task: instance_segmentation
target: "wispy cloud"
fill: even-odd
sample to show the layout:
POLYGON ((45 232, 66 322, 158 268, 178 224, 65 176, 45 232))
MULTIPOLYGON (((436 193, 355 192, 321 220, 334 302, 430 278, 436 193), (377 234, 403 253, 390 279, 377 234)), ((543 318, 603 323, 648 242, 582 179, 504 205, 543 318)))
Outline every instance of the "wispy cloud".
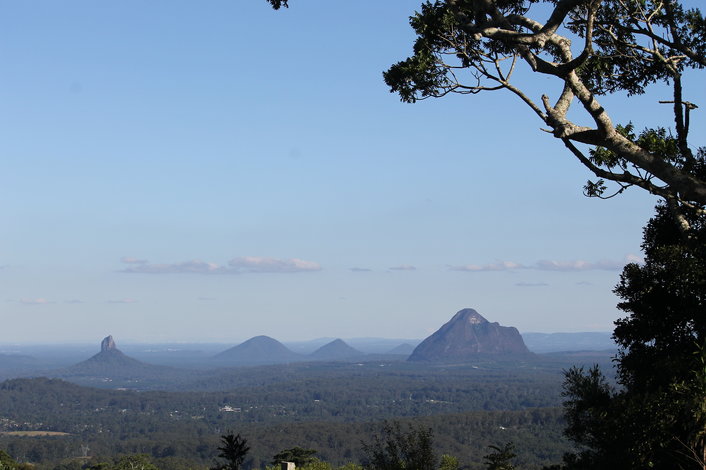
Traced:
POLYGON ((213 274, 225 272, 225 268, 215 263, 206 262, 199 260, 191 260, 191 261, 169 264, 149 264, 147 263, 135 264, 121 271, 121 272, 132 273, 160 274, 183 273, 213 274))
POLYGON ((132 257, 125 256, 120 259, 121 263, 132 264, 147 264, 148 260, 144 259, 140 259, 132 257))
POLYGON ((605 270, 609 271, 620 270, 626 263, 626 261, 621 261, 603 260, 596 262, 590 262, 582 260, 568 261, 541 260, 537 262, 532 268, 545 271, 575 271, 598 270, 605 270))
POLYGON ((69 304, 82 304, 85 302, 79 299, 68 299, 70 300, 65 300, 64 303, 69 304))
POLYGON ((602 260, 595 262, 580 260, 558 261, 560 260, 540 260, 530 265, 523 264, 511 261, 498 261, 494 263, 480 265, 476 264, 472 264, 456 266, 449 266, 450 270, 458 271, 479 272, 502 271, 531 270, 568 272, 573 271, 603 270, 612 271, 620 270, 628 263, 639 263, 643 262, 642 258, 633 254, 629 254, 622 260, 617 261, 613 260, 602 260))
POLYGON ((318 271, 322 269, 318 263, 295 258, 285 259, 249 256, 250 257, 237 257, 232 259, 225 265, 199 260, 194 260, 176 263, 151 264, 146 260, 138 260, 139 262, 120 260, 131 266, 120 271, 127 273, 160 274, 182 274, 186 273, 197 274, 228 274, 251 273, 288 273, 312 271, 318 271))
POLYGON ((108 300, 107 303, 112 304, 131 304, 136 303, 139 301, 138 300, 130 298, 123 298, 125 299, 120 299, 108 300))
POLYGON ((415 266, 409 265, 400 265, 398 266, 394 266, 389 268, 390 270, 401 271, 415 271, 417 268, 415 266))
POLYGON ((27 305, 44 305, 56 303, 53 301, 51 301, 44 298, 22 298, 18 301, 22 304, 27 305))
POLYGON ((349 269, 351 270, 349 271, 356 272, 368 272, 372 271, 372 270, 368 268, 353 267, 349 269))
POLYGON ((230 260, 228 264, 230 271, 240 272, 263 273, 287 273, 313 271, 320 271, 322 268, 318 263, 295 258, 289 259, 281 259, 266 257, 258 257, 250 256, 248 257, 237 257, 230 260))
POLYGON ((487 271, 504 271, 520 269, 524 269, 527 267, 517 263, 509 261, 500 261, 495 263, 487 264, 482 265, 472 264, 457 266, 449 266, 449 270, 460 271, 480 272, 487 271))
POLYGON ((526 282, 519 282, 514 284, 516 285, 514 286, 523 287, 544 287, 549 286, 549 284, 544 282, 538 282, 534 283, 526 282))

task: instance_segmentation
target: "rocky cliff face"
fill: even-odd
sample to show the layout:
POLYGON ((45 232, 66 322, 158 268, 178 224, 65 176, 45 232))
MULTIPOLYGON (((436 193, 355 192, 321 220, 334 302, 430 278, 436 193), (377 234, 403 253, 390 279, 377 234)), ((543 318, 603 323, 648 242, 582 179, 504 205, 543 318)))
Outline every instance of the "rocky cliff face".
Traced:
POLYGON ((113 339, 112 335, 108 336, 102 340, 101 345, 101 351, 103 352, 117 349, 116 345, 113 339))
POLYGON ((491 323, 473 309, 463 309, 455 314, 451 320, 417 346, 408 360, 413 361, 446 361, 461 362, 474 359, 481 355, 527 355, 531 354, 525 345, 520 334, 516 328, 500 326, 497 322, 491 323))

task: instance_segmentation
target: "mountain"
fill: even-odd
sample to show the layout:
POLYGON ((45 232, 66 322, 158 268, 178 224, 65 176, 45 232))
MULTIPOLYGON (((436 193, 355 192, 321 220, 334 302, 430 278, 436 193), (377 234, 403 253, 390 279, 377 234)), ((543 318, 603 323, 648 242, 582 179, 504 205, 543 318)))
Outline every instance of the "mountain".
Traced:
POLYGON ((350 346, 341 339, 337 339, 324 345, 312 353, 310 357, 318 361, 332 361, 348 359, 362 356, 364 353, 350 346))
POLYGON ((408 356, 412 354, 415 348, 416 347, 408 343, 404 343, 399 345, 387 352, 387 354, 400 355, 406 355, 408 356))
POLYGON ((295 362, 304 360, 302 356, 292 351, 278 341, 268 336, 261 335, 252 338, 238 345, 224 351, 216 355, 213 359, 235 365, 254 365, 273 364, 295 362))
POLYGON ((491 323, 473 309, 467 308, 456 313, 451 320, 417 346, 408 359, 410 361, 442 361, 461 362, 474 359, 480 356, 499 355, 531 355, 517 329, 513 327, 505 327, 496 322, 491 323))
POLYGON ((141 362, 126 355, 117 348, 112 336, 108 336, 101 341, 101 351, 88 359, 72 366, 63 371, 62 376, 102 376, 116 378, 136 378, 150 375, 157 369, 161 369, 161 367, 141 362))
POLYGON ((126 388, 142 390, 153 388, 160 384, 179 381, 192 372, 186 370, 149 364, 139 361, 124 354, 117 347, 111 335, 101 341, 101 351, 88 359, 67 368, 45 371, 40 374, 46 377, 58 378, 81 385, 105 388, 126 388))

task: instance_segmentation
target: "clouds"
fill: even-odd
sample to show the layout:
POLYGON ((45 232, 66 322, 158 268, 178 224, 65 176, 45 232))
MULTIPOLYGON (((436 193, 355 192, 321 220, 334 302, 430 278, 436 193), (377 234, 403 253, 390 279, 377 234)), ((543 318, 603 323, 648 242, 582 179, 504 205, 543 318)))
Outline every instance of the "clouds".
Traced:
POLYGON ((22 298, 18 301, 24 305, 45 305, 55 303, 54 301, 51 301, 44 298, 22 298))
POLYGON ((200 260, 194 260, 169 264, 151 264, 147 261, 129 257, 122 257, 121 261, 130 266, 120 271, 127 273, 160 274, 231 274, 254 273, 288 273, 321 271, 322 267, 318 263, 295 258, 283 259, 268 257, 247 256, 233 258, 224 265, 200 260))
POLYGON ((389 268, 390 270, 399 271, 415 271, 417 267, 410 265, 401 265, 397 266, 394 266, 389 268))
MULTIPOLYGON (((145 274, 200 274, 204 275, 219 274, 285 273, 317 272, 323 269, 319 263, 298 258, 282 258, 251 256, 235 257, 222 264, 195 259, 176 263, 150 263, 149 260, 125 256, 120 261, 127 266, 118 272, 145 274)), ((620 260, 606 260, 593 261, 579 260, 557 260, 541 259, 529 265, 513 261, 501 261, 485 264, 446 265, 446 269, 450 271, 473 272, 510 272, 526 270, 553 272, 616 271, 620 270, 628 263, 643 263, 642 257, 630 253, 620 260)), ((421 268, 411 264, 403 264, 388 267, 387 271, 410 272, 417 271, 421 268)), ((370 272, 375 270, 367 267, 356 266, 346 269, 350 272, 357 273, 370 272)), ((422 270, 428 270, 422 266, 422 270)))
MULTIPOLYGON (((58 304, 78 305, 87 303, 83 300, 75 298, 61 301, 52 300, 42 297, 35 298, 8 299, 7 302, 16 302, 22 305, 33 306, 38 306, 58 304)), ((129 298, 123 298, 121 299, 110 299, 105 301, 105 303, 114 304, 129 304, 139 302, 135 299, 129 298)))
POLYGON ((472 272, 493 271, 504 271, 517 269, 521 269, 526 268, 518 263, 507 261, 503 261, 490 264, 482 265, 471 264, 467 265, 457 266, 449 266, 449 269, 455 271, 468 271, 472 272))
POLYGON ((506 271, 527 270, 551 271, 568 272, 576 272, 594 270, 614 271, 621 270, 628 263, 641 263, 643 259, 636 255, 630 254, 620 261, 608 260, 601 260, 596 262, 592 262, 581 260, 565 261, 547 260, 540 260, 530 265, 526 265, 510 261, 501 261, 494 263, 482 265, 472 264, 456 266, 449 266, 449 270, 455 271, 478 272, 506 271))
POLYGON ((163 274, 171 274, 175 273, 180 274, 186 273, 207 274, 215 274, 225 272, 225 268, 215 263, 210 263, 199 260, 194 260, 171 264, 149 264, 145 259, 145 263, 128 263, 132 265, 121 272, 130 273, 163 274))
POLYGON ((133 304, 138 302, 138 300, 131 298, 122 298, 124 299, 120 299, 108 300, 107 303, 112 304, 133 304))
POLYGON ((229 261, 228 265, 230 270, 238 272, 265 273, 291 273, 296 272, 319 271, 322 269, 318 263, 295 258, 289 259, 280 259, 264 257, 238 257, 229 261))

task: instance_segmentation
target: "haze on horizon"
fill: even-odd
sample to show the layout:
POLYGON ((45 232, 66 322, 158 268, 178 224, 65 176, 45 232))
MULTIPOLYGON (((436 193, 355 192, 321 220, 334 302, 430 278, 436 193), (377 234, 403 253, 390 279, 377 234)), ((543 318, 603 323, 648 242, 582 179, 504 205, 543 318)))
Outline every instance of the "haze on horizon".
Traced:
MULTIPOLYGON (((262 334, 284 341, 329 337, 424 338, 464 307, 474 308, 489 320, 527 332, 609 331, 619 314, 612 291, 624 263, 638 259, 642 227, 651 215, 655 199, 635 189, 607 202, 584 198, 582 188, 589 175, 556 140, 542 133, 532 114, 508 94, 496 93, 403 104, 385 88, 380 72, 409 54, 413 39, 407 20, 420 1, 338 3, 311 0, 274 13, 264 0, 193 2, 127 0, 113 5, 81 0, 69 2, 2 2, 0 64, 5 72, 0 88, 2 111, 0 229, 0 343, 97 342, 110 333, 120 342, 236 342, 262 334)), ((610 97, 617 122, 633 121, 636 128, 673 123, 660 121, 659 89, 642 97, 610 97)), ((706 89, 688 90, 691 102, 706 102, 706 89)), ((704 112, 692 114, 692 129, 705 129, 704 112)))

